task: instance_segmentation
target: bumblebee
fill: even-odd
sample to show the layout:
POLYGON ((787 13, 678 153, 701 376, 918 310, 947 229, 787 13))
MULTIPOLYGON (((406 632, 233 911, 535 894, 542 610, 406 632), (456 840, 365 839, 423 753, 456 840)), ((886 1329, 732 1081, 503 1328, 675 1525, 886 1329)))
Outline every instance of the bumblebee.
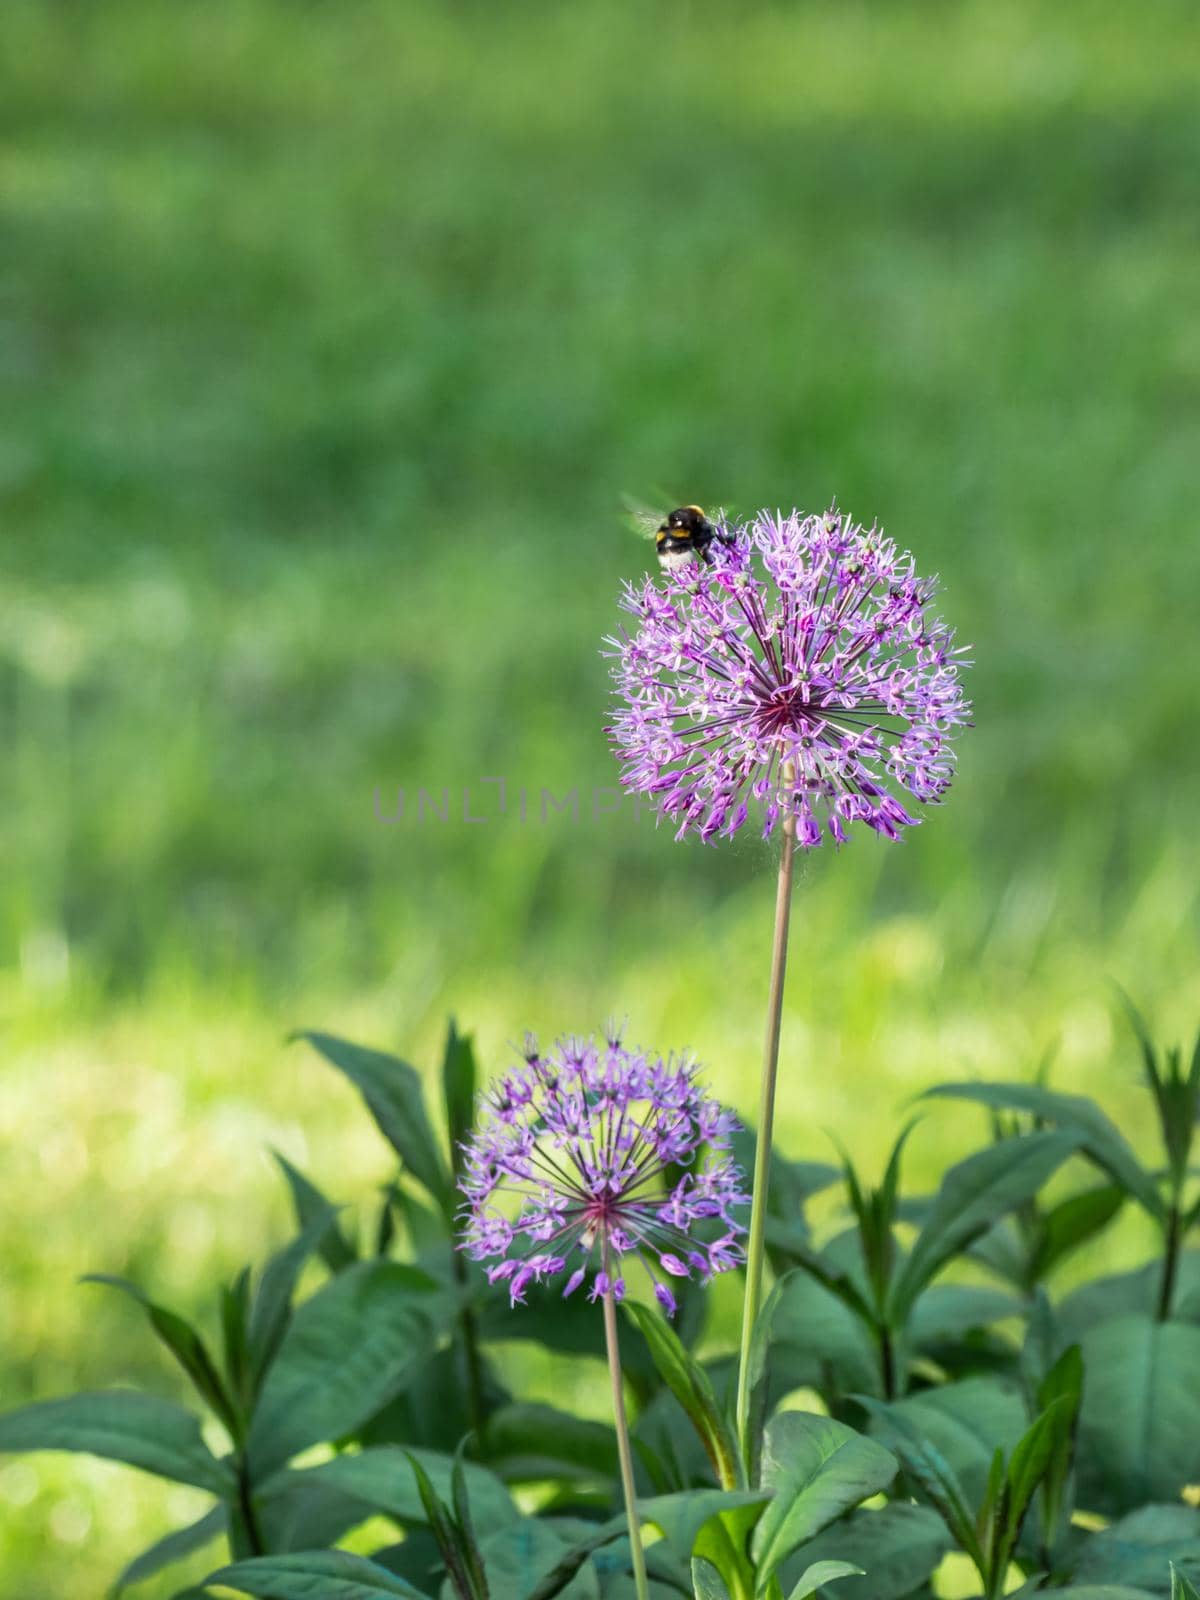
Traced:
POLYGON ((654 537, 659 565, 666 570, 677 570, 695 561, 710 565, 713 560, 712 546, 716 542, 727 542, 729 536, 709 519, 701 506, 685 505, 672 510, 655 526, 655 515, 638 510, 634 512, 634 518, 644 532, 654 537))

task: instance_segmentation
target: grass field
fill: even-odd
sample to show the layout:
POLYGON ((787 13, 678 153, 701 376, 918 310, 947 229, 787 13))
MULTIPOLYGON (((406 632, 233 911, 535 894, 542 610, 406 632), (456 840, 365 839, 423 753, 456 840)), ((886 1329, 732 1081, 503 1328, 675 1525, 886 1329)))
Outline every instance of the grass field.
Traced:
MULTIPOLYGON (((940 1076, 1025 1073, 1057 1045, 1056 1081, 1098 1093, 1135 1135, 1148 1124, 1106 980, 1123 981, 1171 1039, 1200 1020, 1196 807, 1200 217, 1200 60, 1190 5, 1078 2, 546 5, 110 1, 103 7, 7 0, 0 22, 0 731, 0 1013, 1 1405, 128 1377, 174 1392, 129 1312, 72 1280, 84 1270, 128 1271, 183 1308, 208 1304, 215 1281, 283 1234, 287 1206, 266 1150, 280 1146, 343 1201, 365 1200, 389 1162, 349 1091, 284 1036, 315 1024, 431 1059, 452 1008, 494 1065, 527 1025, 551 1033, 626 1013, 637 1038, 697 1048, 724 1094, 751 1111, 773 890, 767 850, 677 845, 631 807, 593 818, 590 797, 612 784, 601 655, 620 580, 646 564, 616 518, 622 492, 741 506, 840 503, 883 524, 945 578, 944 610, 974 647, 976 720, 949 805, 902 847, 864 842, 809 862, 798 891, 781 1133, 792 1154, 826 1155, 830 1128, 877 1162, 907 1096, 940 1076), (541 792, 580 794, 583 814, 541 812, 541 792)), ((43 1457, 0 1465, 0 1594, 91 1598, 141 1542, 187 1514, 191 1496, 89 1462, 43 1457)), ((928 1178, 975 1127, 937 1111, 913 1142, 911 1167, 928 1178)))

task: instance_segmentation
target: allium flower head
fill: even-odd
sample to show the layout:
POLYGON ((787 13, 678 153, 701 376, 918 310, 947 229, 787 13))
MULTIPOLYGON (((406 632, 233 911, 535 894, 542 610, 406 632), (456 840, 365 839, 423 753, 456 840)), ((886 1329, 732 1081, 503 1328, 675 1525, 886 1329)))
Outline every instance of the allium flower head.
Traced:
POLYGON ((677 1306, 668 1281, 673 1278, 706 1280, 742 1260, 733 1208, 748 1203, 739 1171, 726 1151, 737 1121, 699 1084, 696 1063, 687 1058, 664 1058, 626 1048, 613 1036, 600 1041, 563 1038, 545 1055, 528 1039, 522 1064, 494 1083, 482 1101, 482 1122, 465 1148, 463 1247, 474 1260, 489 1261, 488 1280, 507 1283, 513 1305, 522 1301, 528 1285, 570 1270, 562 1293, 569 1295, 590 1279, 589 1298, 625 1295, 625 1259, 640 1257, 654 1284, 656 1297, 670 1315, 677 1306))
POLYGON ((865 529, 835 509, 821 516, 760 514, 712 544, 712 561, 626 585, 621 605, 636 618, 636 628, 611 641, 619 708, 608 733, 621 760, 624 788, 653 796, 659 814, 677 822, 677 838, 694 829, 706 840, 734 835, 758 802, 765 836, 790 812, 798 844, 811 849, 828 836, 840 845, 857 822, 893 839, 917 820, 908 805, 940 801, 954 773, 953 733, 970 715, 959 681, 962 651, 954 648, 952 632, 928 610, 936 583, 916 576, 912 559, 876 528, 865 529))

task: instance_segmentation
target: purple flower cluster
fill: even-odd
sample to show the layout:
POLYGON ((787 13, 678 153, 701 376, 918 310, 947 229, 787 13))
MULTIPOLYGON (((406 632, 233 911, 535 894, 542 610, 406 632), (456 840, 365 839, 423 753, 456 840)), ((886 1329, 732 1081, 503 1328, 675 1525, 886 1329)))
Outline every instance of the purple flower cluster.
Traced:
POLYGON ((483 1121, 465 1147, 463 1247, 474 1260, 490 1262, 489 1281, 507 1283, 513 1305, 523 1301, 526 1288, 571 1268, 564 1297, 591 1278, 589 1298, 624 1297, 624 1258, 640 1257, 668 1314, 677 1309, 669 1278, 706 1280, 743 1260, 737 1237, 746 1230, 732 1217, 733 1208, 748 1203, 740 1172, 726 1152, 737 1119, 703 1091, 696 1063, 686 1058, 664 1058, 625 1048, 617 1037, 602 1040, 562 1039, 545 1055, 528 1039, 522 1064, 497 1081, 482 1100, 483 1121))
POLYGON ((953 730, 968 723, 969 707, 958 681, 963 652, 954 648, 952 632, 928 611, 935 583, 916 576, 912 557, 874 527, 867 530, 833 509, 822 516, 762 514, 711 544, 711 560, 628 585, 621 603, 636 619, 636 629, 612 640, 619 709, 609 734, 621 760, 624 788, 654 797, 659 814, 677 823, 677 838, 694 829, 704 840, 732 836, 747 821, 752 800, 762 806, 764 837, 790 813, 799 845, 814 848, 827 835, 840 846, 855 822, 893 839, 915 822, 907 798, 928 804, 941 800, 954 774, 953 730))

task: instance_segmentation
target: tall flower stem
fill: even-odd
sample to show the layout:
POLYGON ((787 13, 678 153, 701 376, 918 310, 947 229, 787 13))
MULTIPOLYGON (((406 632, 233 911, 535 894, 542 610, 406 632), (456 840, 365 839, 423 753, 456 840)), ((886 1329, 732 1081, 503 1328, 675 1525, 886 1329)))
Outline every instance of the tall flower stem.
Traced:
MULTIPOLYGON (((737 1431, 744 1452, 747 1446, 751 1341, 762 1304, 763 1262, 784 983, 786 970, 795 845, 795 816, 790 810, 783 824, 783 840, 778 875, 767 1016, 752 1196, 752 1209, 747 1251, 747 1276, 742 1327, 737 1395, 737 1431)), ((785 764, 782 783, 789 793, 795 778, 790 763, 785 764)))
POLYGON ((606 1249, 604 1269, 610 1285, 602 1296, 607 1355, 612 1387, 614 1422, 617 1439, 621 1478, 627 1516, 634 1578, 637 1600, 648 1600, 648 1583, 637 1508, 632 1458, 624 1396, 618 1337, 616 1303, 608 1270, 606 1249))

